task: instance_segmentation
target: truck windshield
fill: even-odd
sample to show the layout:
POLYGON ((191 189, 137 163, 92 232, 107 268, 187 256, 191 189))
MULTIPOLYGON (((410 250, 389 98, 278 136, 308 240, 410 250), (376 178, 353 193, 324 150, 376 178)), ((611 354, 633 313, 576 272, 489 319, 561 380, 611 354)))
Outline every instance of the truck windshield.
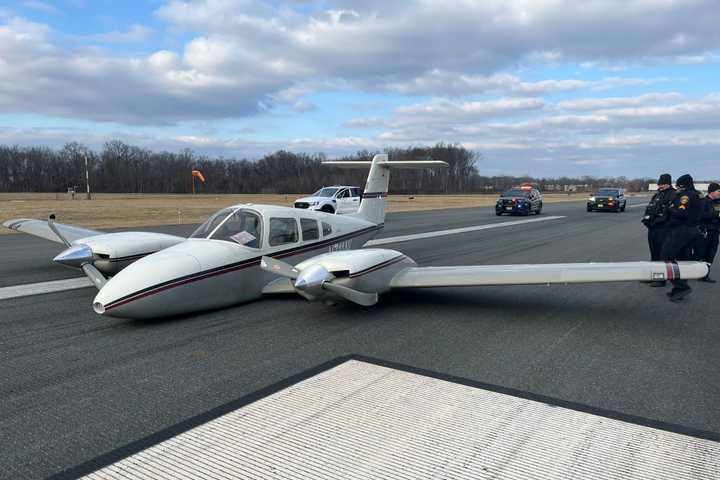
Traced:
POLYGON ((331 188, 327 187, 329 188, 323 188, 314 193, 312 196, 317 197, 333 197, 333 196, 338 190, 338 188, 331 188))
POLYGON ((620 192, 616 189, 602 189, 598 191, 597 195, 600 196, 618 196, 620 192))

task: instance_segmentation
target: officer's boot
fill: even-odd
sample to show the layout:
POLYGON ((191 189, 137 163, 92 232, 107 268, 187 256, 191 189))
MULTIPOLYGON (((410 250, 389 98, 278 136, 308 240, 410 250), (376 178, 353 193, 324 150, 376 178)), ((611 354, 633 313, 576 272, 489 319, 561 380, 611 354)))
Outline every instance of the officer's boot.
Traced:
POLYGON ((687 280, 677 280, 672 282, 674 286, 671 292, 667 293, 671 302, 681 302, 692 290, 689 286, 687 280))

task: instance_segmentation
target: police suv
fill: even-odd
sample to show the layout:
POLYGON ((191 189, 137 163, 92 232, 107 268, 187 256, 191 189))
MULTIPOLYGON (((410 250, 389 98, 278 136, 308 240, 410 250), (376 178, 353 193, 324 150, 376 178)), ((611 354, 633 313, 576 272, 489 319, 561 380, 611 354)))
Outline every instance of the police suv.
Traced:
POLYGON ((537 185, 530 184, 524 184, 518 187, 515 187, 503 193, 497 201, 495 209, 496 215, 500 216, 504 214, 519 215, 530 215, 531 213, 540 214, 543 206, 543 197, 537 185))
POLYGON ((362 188, 351 186, 331 186, 322 188, 308 197, 297 199, 294 203, 295 208, 317 210, 329 213, 352 213, 356 212, 361 202, 362 188))
POLYGON ((602 188, 588 198, 587 205, 587 212, 596 211, 605 211, 624 212, 626 208, 625 190, 621 188, 608 187, 606 188, 602 188))

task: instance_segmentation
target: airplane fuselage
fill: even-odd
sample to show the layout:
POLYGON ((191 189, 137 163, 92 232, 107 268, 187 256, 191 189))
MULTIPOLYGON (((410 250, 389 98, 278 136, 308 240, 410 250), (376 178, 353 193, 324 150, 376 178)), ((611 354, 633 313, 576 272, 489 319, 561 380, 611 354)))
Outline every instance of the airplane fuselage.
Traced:
POLYGON ((260 205, 238 205, 230 209, 257 215, 261 222, 257 229, 259 249, 225 239, 203 238, 191 238, 161 251, 146 256, 126 267, 110 280, 98 293, 93 303, 94 310, 98 313, 115 317, 150 318, 224 307, 260 298, 264 287, 276 277, 260 268, 260 259, 264 255, 295 264, 323 253, 361 248, 368 241, 373 238, 382 227, 360 219, 292 208, 260 205), (277 236, 277 225, 281 225, 286 229, 277 236))

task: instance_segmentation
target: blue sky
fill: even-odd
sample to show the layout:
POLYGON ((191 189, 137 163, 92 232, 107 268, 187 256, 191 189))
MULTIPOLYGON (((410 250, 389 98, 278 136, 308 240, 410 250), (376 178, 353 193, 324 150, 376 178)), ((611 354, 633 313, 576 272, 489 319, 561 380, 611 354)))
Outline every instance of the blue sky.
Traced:
POLYGON ((152 149, 192 149, 201 153, 251 159, 279 149, 338 156, 359 151, 450 142, 464 145, 480 153, 479 170, 486 174, 654 176, 662 170, 716 180, 720 139, 720 11, 715 0, 657 1, 642 0, 574 2, 562 0, 408 0, 401 2, 330 0, 161 0, 120 2, 107 0, 11 0, 0 5, 0 143, 57 147, 74 140, 96 148, 114 138, 152 149))

